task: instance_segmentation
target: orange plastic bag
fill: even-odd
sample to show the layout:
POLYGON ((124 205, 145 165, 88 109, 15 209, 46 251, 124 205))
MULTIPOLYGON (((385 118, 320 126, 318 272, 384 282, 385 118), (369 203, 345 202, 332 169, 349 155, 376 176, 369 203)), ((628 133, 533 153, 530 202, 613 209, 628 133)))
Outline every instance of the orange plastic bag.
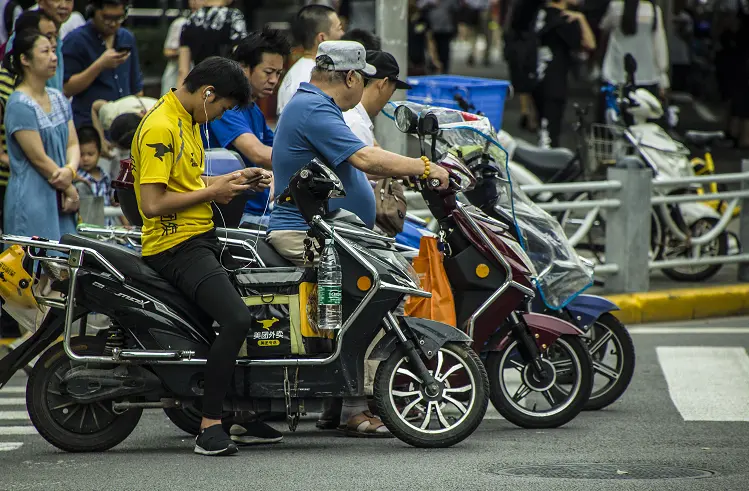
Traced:
POLYGON ((447 324, 456 327, 455 301, 443 263, 443 256, 438 247, 436 237, 421 237, 419 255, 413 260, 413 267, 419 275, 421 282, 421 289, 432 293, 432 298, 427 298, 411 296, 406 303, 404 313, 408 316, 429 319, 447 324))

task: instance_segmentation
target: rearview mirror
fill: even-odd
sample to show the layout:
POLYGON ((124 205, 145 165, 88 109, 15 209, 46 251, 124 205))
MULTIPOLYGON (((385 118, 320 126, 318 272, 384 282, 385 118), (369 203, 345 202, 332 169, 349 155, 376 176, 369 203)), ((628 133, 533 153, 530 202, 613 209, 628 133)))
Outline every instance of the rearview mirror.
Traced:
POLYGON ((430 112, 428 112, 419 119, 418 126, 418 130, 420 134, 434 136, 439 132, 439 124, 437 116, 430 112))
POLYGON ((413 133, 417 130, 418 117, 416 113, 409 107, 405 105, 402 105, 397 107, 394 113, 395 123, 398 130, 404 133, 413 133))

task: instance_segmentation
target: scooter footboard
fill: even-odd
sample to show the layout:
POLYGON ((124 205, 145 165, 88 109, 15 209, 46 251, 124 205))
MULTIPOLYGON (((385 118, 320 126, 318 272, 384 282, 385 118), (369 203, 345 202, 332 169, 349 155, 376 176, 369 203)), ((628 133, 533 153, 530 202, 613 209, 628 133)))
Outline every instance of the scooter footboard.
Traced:
MULTIPOLYGON (((539 349, 544 351, 562 335, 570 335, 579 336, 584 332, 572 324, 568 322, 555 317, 543 314, 531 313, 524 313, 522 317, 534 338, 539 349)), ((501 337, 491 339, 487 351, 501 351, 510 342, 511 338, 509 334, 501 337)))
MULTIPOLYGON (((469 344, 473 342, 471 338, 461 331, 449 325, 426 319, 411 317, 399 317, 400 329, 413 331, 418 340, 416 347, 421 350, 427 359, 431 359, 443 345, 449 342, 456 342, 469 344)), ((395 349, 397 344, 397 336, 395 332, 391 331, 386 334, 372 350, 368 359, 382 361, 386 360, 395 349)))

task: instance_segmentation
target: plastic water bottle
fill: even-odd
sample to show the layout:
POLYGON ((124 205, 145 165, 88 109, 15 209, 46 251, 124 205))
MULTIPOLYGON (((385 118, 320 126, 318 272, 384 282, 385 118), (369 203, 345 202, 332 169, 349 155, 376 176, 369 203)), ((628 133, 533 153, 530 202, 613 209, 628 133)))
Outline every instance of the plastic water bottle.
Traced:
POLYGON ((318 267, 318 303, 319 329, 334 330, 341 329, 342 325, 342 275, 341 268, 337 252, 331 239, 326 239, 325 244, 318 267))

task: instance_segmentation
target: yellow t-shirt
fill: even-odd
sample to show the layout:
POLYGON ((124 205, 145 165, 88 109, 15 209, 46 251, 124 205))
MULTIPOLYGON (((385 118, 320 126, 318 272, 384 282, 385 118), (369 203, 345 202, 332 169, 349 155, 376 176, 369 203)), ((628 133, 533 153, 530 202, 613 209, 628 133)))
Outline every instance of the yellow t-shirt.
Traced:
POLYGON ((145 116, 138 129, 131 148, 133 163, 134 185, 140 213, 143 219, 142 236, 142 256, 148 256, 158 254, 171 248, 194 236, 210 231, 214 227, 212 219, 213 212, 209 203, 198 204, 176 214, 147 219, 142 212, 140 189, 141 184, 165 184, 169 192, 191 192, 206 188, 201 176, 205 169, 204 152, 199 126, 195 123, 171 90, 160 99, 154 108, 145 116))

